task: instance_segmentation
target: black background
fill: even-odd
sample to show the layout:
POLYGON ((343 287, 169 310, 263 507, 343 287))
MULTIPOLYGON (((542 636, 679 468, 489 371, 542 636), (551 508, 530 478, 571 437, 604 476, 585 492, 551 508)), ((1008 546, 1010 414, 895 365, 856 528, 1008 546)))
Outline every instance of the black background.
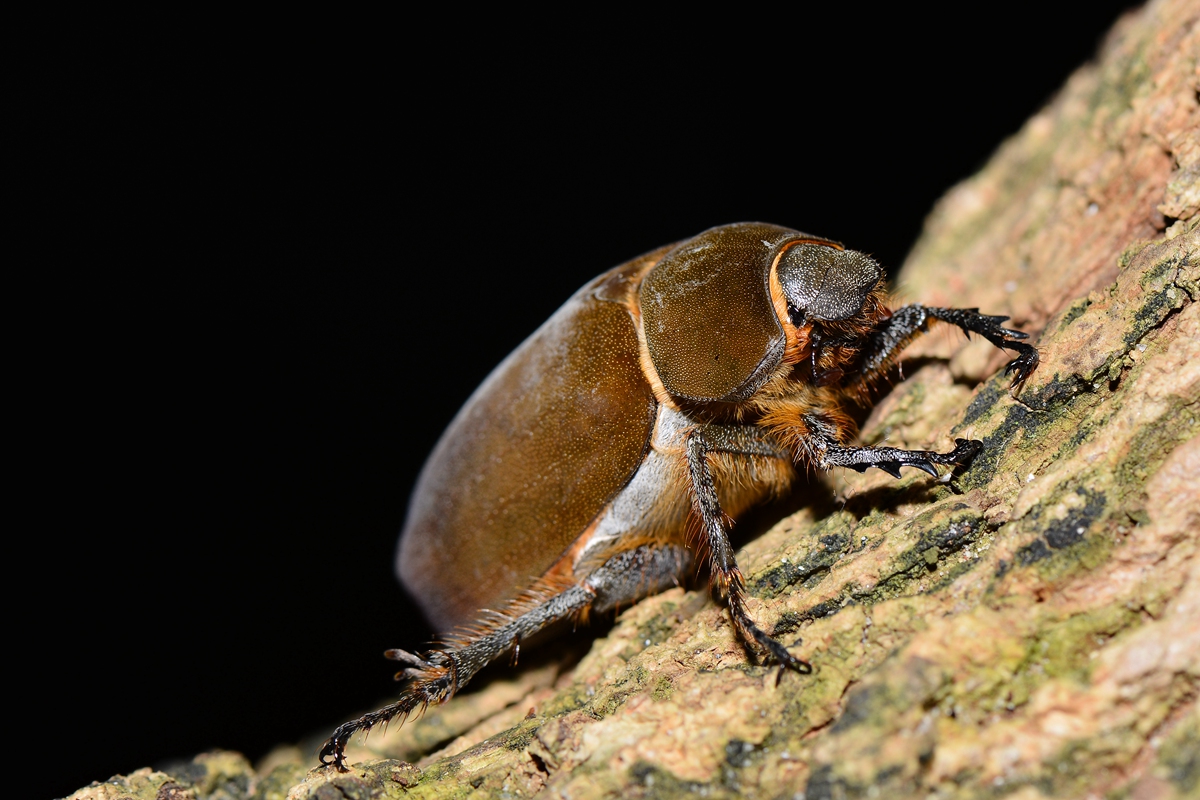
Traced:
POLYGON ((20 684, 34 711, 18 715, 34 753, 57 753, 58 795, 120 772, 221 746, 259 758, 275 743, 301 741, 377 704, 395 691, 385 647, 418 647, 430 634, 392 576, 393 550, 411 485, 441 429, 487 372, 587 279, 642 252, 724 222, 761 219, 836 238, 893 266, 901 262, 933 202, 953 183, 968 176, 1088 58, 1125 3, 1094 3, 1069 22, 1010 11, 1003 19, 931 15, 717 18, 655 28, 648 20, 595 20, 547 28, 547 20, 444 20, 444 27, 365 19, 351 31, 315 24, 201 41, 163 31, 150 38, 97 38, 83 54, 67 47, 23 65, 18 80, 44 86, 18 121, 32 136, 24 164, 38 174, 26 202, 36 243, 27 261, 34 288, 10 298, 35 320, 18 335, 20 427, 35 443, 19 466, 18 506, 32 511, 9 535, 32 548, 12 557, 20 684))

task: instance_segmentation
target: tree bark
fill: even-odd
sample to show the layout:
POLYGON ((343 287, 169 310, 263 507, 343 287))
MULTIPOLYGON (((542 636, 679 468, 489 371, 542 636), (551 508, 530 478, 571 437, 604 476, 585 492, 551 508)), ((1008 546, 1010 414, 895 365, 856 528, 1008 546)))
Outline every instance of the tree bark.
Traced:
POLYGON ((898 482, 881 472, 836 474, 813 483, 808 502, 739 552, 756 620, 815 665, 814 675, 785 674, 750 662, 725 613, 704 591, 671 590, 627 609, 581 659, 554 659, 505 675, 403 727, 352 745, 350 774, 311 768, 311 746, 281 751, 255 770, 234 754, 209 754, 171 774, 147 771, 81 790, 72 797, 254 797, 535 795, 577 798, 678 796, 839 797, 1196 797, 1200 791, 1200 556, 1200 406, 1200 110, 1197 105, 1200 1, 1159 0, 1120 22, 1095 63, 1077 72, 1055 100, 1001 148, 979 175, 954 188, 936 208, 897 282, 903 299, 1011 315, 1013 326, 1035 334, 1042 365, 1015 398, 999 372, 1007 357, 984 342, 934 334, 909 349, 904 380, 877 404, 861 430, 867 443, 947 450, 956 436, 983 440, 984 453, 948 483, 908 470, 898 482))

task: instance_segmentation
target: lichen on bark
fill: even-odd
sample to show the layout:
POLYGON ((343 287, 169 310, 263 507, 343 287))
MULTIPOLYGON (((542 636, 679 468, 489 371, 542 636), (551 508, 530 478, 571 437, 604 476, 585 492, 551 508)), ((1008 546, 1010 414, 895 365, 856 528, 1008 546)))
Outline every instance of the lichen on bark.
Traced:
MULTIPOLYGON (((453 797, 538 794, 571 798, 708 796, 807 797, 1194 797, 1200 794, 1200 555, 1200 213, 1199 2, 1161 0, 1122 20, 1098 55, 973 178, 952 190, 936 208, 897 282, 904 298, 1009 314, 1015 327, 1037 333, 1042 365, 1017 397, 998 373, 1006 357, 986 343, 934 334, 910 349, 906 379, 880 401, 862 428, 864 441, 946 450, 955 436, 981 439, 986 450, 949 483, 918 474, 830 475, 826 502, 803 508, 748 544, 738 555, 751 593, 751 614, 817 667, 812 675, 783 674, 749 660, 724 611, 702 590, 674 589, 629 608, 577 663, 546 662, 460 697, 399 730, 352 743, 350 774, 302 769, 288 756, 223 786, 243 797, 453 797)), ((217 797, 185 774, 142 773, 80 790, 74 798, 174 796, 217 797)))

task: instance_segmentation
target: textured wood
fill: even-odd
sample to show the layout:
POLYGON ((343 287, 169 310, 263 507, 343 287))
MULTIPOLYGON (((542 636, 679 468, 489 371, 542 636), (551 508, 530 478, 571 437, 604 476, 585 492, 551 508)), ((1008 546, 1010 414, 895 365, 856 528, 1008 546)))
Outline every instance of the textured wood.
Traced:
POLYGON ((673 590, 631 608, 569 668, 550 662, 508 674, 404 727, 351 747, 352 773, 310 769, 312 746, 282 751, 256 770, 226 754, 203 756, 189 774, 143 773, 79 791, 74 798, 175 796, 212 796, 214 759, 241 778, 224 780, 229 797, 407 797, 534 795, 571 798, 708 796, 797 797, 1195 797, 1200 795, 1200 555, 1200 411, 1200 111, 1197 107, 1200 1, 1161 0, 1122 20, 1095 63, 1076 73, 1056 98, 998 151, 980 174, 952 190, 935 209, 898 282, 903 298, 1010 314, 1016 327, 1039 334, 1042 365, 1017 399, 997 373, 1006 358, 985 343, 937 333, 910 349, 905 381, 879 402, 862 428, 864 441, 946 450, 956 435, 982 439, 987 450, 949 486, 919 474, 829 475, 825 498, 781 521, 739 553, 756 618, 817 667, 812 677, 749 664, 725 612, 700 591, 673 590))

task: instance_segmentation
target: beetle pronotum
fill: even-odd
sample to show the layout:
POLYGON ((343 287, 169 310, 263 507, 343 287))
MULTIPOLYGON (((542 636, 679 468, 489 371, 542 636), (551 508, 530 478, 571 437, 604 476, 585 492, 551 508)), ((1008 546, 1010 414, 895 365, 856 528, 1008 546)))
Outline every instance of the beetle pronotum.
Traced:
POLYGON ((485 665, 554 621, 625 605, 677 583, 701 553, 739 634, 749 650, 802 673, 812 668, 761 629, 747 612, 744 585, 728 538, 725 519, 788 487, 798 465, 881 469, 897 478, 903 465, 937 476, 936 465, 963 465, 981 450, 981 442, 958 439, 951 453, 851 446, 855 426, 843 410, 848 402, 863 401, 906 344, 937 320, 1018 353, 1006 368, 1016 388, 1035 370, 1039 357, 1022 332, 1001 327, 1006 317, 914 304, 888 310, 881 268, 871 258, 832 241, 770 224, 744 223, 718 227, 622 264, 588 283, 493 371, 456 416, 427 462, 415 489, 398 551, 398 574, 436 627, 453 632, 437 648, 417 655, 397 648, 386 655, 404 664, 405 688, 397 702, 340 726, 320 751, 321 762, 345 769, 344 747, 352 734, 452 697, 485 665))

